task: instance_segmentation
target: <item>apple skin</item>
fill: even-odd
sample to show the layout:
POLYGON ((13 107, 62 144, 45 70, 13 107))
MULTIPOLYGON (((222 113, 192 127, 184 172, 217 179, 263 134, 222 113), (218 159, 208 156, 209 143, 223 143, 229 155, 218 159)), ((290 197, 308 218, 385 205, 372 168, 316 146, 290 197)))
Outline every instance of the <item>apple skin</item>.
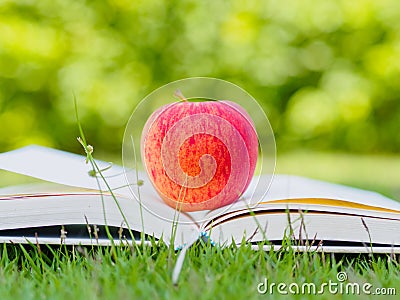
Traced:
POLYGON ((182 101, 166 105, 161 107, 150 116, 143 129, 141 139, 141 152, 143 164, 156 191, 167 204, 182 211, 194 211, 215 209, 232 203, 238 199, 248 186, 254 173, 258 155, 258 140, 256 131, 250 116, 240 105, 230 101, 212 101, 196 102, 182 101))

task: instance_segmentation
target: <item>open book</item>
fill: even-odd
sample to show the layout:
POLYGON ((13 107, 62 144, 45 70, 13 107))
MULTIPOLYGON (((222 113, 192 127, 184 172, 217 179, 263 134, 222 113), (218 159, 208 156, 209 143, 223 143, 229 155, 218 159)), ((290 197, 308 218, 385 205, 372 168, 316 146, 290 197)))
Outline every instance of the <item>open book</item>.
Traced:
POLYGON ((313 250, 331 252, 363 252, 400 253, 400 203, 373 192, 301 177, 285 175, 275 175, 266 195, 257 206, 249 208, 245 199, 250 196, 245 192, 239 200, 228 208, 192 213, 180 213, 168 206, 158 197, 145 173, 138 173, 140 194, 150 205, 144 206, 134 198, 126 182, 123 168, 115 165, 108 169, 109 163, 97 161, 99 166, 106 169, 103 174, 115 195, 114 199, 102 179, 91 173, 92 167, 84 162, 86 157, 39 146, 30 146, 0 154, 0 169, 41 179, 42 183, 0 188, 0 242, 10 243, 89 244, 107 245, 111 241, 105 233, 106 226, 116 242, 139 240, 144 232, 146 238, 161 239, 169 245, 173 240, 174 246, 189 245, 204 235, 214 243, 221 246, 246 241, 258 248, 257 243, 265 241, 264 248, 279 249, 283 240, 289 238, 299 250, 313 250))

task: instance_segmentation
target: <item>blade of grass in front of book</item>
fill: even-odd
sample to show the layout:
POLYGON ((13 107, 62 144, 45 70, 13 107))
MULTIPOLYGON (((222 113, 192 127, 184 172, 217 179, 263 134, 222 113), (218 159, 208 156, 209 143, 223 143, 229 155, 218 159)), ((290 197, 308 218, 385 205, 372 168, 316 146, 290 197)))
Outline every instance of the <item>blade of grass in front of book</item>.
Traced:
POLYGON ((141 242, 143 246, 141 247, 144 247, 145 235, 144 223, 143 212, 142 201, 140 191, 139 179, 138 168, 136 151, 133 137, 131 135, 131 140, 133 151, 135 166, 136 185, 137 189, 137 193, 139 200, 139 209, 141 221, 142 230, 141 231, 141 242))
MULTIPOLYGON (((80 135, 80 139, 79 137, 78 140, 82 145, 86 153, 87 157, 87 162, 90 162, 94 171, 99 174, 102 179, 115 202, 127 227, 133 244, 137 247, 135 240, 134 235, 129 225, 129 223, 115 195, 94 159, 92 155, 93 151, 93 147, 87 144, 85 136, 80 122, 77 105, 76 97, 74 95, 75 112, 78 126, 80 135)), ((103 194, 101 191, 101 187, 97 175, 96 180, 98 184, 101 195, 105 225, 105 229, 108 237, 109 238, 113 248, 115 247, 115 244, 111 234, 107 225, 106 213, 103 194)), ((138 252, 140 256, 140 251, 138 251, 138 252)))
MULTIPOLYGON (((93 148, 94 147, 88 145, 80 122, 77 105, 77 101, 75 96, 74 94, 74 99, 75 111, 78 127, 79 129, 80 137, 77 138, 78 142, 82 145, 86 154, 86 163, 90 162, 92 166, 92 169, 98 172, 99 172, 100 176, 102 176, 102 174, 100 170, 97 166, 92 156, 93 148)), ((108 227, 107 223, 107 219, 104 201, 103 193, 102 193, 100 184, 97 175, 96 177, 96 181, 98 185, 100 192, 103 210, 103 215, 105 226, 106 233, 113 247, 115 246, 113 239, 108 227)), ((102 177, 104 181, 112 195, 114 195, 112 191, 103 177, 102 177)), ((115 197, 116 196, 112 196, 116 202, 118 202, 115 197)))
POLYGON ((188 244, 187 244, 182 247, 181 251, 178 255, 175 265, 173 269, 172 276, 172 281, 173 285, 177 285, 178 283, 179 278, 183 265, 186 255, 187 250, 192 246, 188 244))
MULTIPOLYGON (((174 247, 171 247, 170 254, 171 255, 173 250, 171 250, 175 248, 174 241, 175 240, 178 223, 180 213, 181 213, 182 204, 184 200, 186 193, 187 187, 186 189, 187 180, 188 176, 186 175, 185 181, 182 185, 178 196, 178 200, 176 204, 175 211, 171 231, 171 235, 170 244, 174 247)), ((192 245, 186 244, 181 247, 181 251, 178 255, 172 274, 172 281, 174 285, 177 285, 178 280, 182 269, 184 260, 186 256, 186 250, 192 245)))
POLYGON ((174 246, 171 248, 175 248, 174 242, 175 240, 178 223, 181 212, 182 205, 185 198, 187 187, 186 189, 187 180, 188 176, 186 175, 185 181, 182 185, 178 195, 178 200, 175 207, 175 211, 174 213, 172 225, 171 232, 170 244, 174 246))

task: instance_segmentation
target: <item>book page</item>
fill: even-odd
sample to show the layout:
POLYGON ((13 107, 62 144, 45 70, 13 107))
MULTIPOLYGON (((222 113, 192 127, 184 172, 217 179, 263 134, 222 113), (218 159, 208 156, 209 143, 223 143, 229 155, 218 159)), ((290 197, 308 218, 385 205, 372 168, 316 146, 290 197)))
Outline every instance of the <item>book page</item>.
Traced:
MULTIPOLYGON (((101 199, 98 193, 91 191, 75 193, 62 193, 59 188, 59 192, 54 194, 41 194, 34 193, 22 196, 0 196, 0 232, 16 229, 27 228, 38 228, 38 232, 42 232, 41 228, 48 226, 75 225, 84 225, 81 227, 86 228, 88 224, 102 226, 107 225, 116 228, 129 228, 140 233, 143 227, 146 234, 153 235, 158 239, 163 238, 164 242, 169 245, 173 228, 172 224, 156 217, 146 210, 141 210, 138 204, 132 199, 122 197, 118 198, 118 205, 109 194, 104 194, 101 199)), ((192 224, 179 224, 176 229, 174 244, 178 246, 187 243, 192 243, 198 238, 199 230, 192 224)), ((3 191, 0 188, 0 195, 3 191)))
POLYGON ((400 203, 375 192, 360 189, 338 184, 331 183, 313 179, 290 175, 275 175, 271 187, 263 201, 267 201, 283 199, 310 198, 320 198, 342 200, 350 201, 355 203, 391 209, 400 210, 400 203))
MULTIPOLYGON (((85 157, 80 155, 40 146, 33 145, 0 154, 0 168, 8 171, 25 175, 51 182, 65 185, 98 190, 100 185, 100 190, 107 190, 107 188, 101 180, 98 182, 95 177, 88 175, 92 168, 91 164, 85 162, 85 157)), ((123 168, 113 164, 112 167, 104 171, 103 174, 112 188, 120 187, 126 184, 123 173, 123 168)), ((110 166, 110 164, 105 162, 95 160, 101 170, 110 166)))
POLYGON ((289 200, 300 199, 291 205, 294 209, 311 209, 317 206, 322 207, 329 207, 328 211, 348 212, 351 208, 343 206, 343 201, 386 209, 400 211, 400 202, 394 200, 386 197, 378 193, 351 187, 303 177, 291 175, 277 174, 274 177, 271 185, 266 195, 262 193, 250 194, 252 187, 257 181, 253 180, 250 185, 248 190, 244 193, 240 200, 235 203, 227 210, 224 208, 217 209, 209 212, 206 218, 211 219, 224 215, 228 215, 235 211, 241 214, 247 207, 246 203, 259 203, 256 207, 252 206, 251 207, 258 210, 267 209, 284 209, 289 205, 284 202, 290 203, 289 200), (342 200, 340 201, 322 201, 318 205, 318 199, 323 199, 342 200), (306 199, 312 199, 316 201, 309 201, 306 199), (256 198, 249 201, 250 197, 256 198), (283 201, 276 203, 278 199, 283 201), (339 207, 340 209, 334 208, 339 207))
MULTIPOLYGON (((101 178, 90 176, 89 173, 92 169, 90 163, 86 164, 84 156, 44 147, 32 145, 19 149, 13 151, 0 154, 0 168, 8 171, 25 175, 61 185, 48 187, 45 185, 30 185, 23 187, 9 187, 0 189, 0 194, 11 194, 32 193, 36 188, 36 192, 53 194, 62 193, 68 190, 65 186, 94 190, 99 194, 99 188, 105 192, 109 190, 101 178)), ((143 206, 144 221, 145 229, 151 228, 151 232, 155 232, 156 227, 158 232, 165 232, 167 236, 173 224, 171 220, 176 220, 177 215, 175 210, 164 203, 156 193, 152 187, 150 182, 144 173, 140 173, 140 179, 144 182, 140 189, 141 194, 146 201, 146 206, 143 206)), ((123 167, 112 164, 112 167, 102 172, 109 185, 119 200, 123 199, 130 199, 129 204, 125 209, 131 211, 139 211, 140 207, 139 201, 134 198, 126 182, 123 167)), ((178 215, 179 219, 178 232, 190 231, 199 234, 199 226, 193 223, 193 219, 182 213, 178 215)), ((95 160, 100 169, 106 168, 111 165, 106 162, 95 160)), ((84 193, 85 191, 74 190, 74 193, 84 193)), ((193 236, 189 241, 192 242, 193 236)))

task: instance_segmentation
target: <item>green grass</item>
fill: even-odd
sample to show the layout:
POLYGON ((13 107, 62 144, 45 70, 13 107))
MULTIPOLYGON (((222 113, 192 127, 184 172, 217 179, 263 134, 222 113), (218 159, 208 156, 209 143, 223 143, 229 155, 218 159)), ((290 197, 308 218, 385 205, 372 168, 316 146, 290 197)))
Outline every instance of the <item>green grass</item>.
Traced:
MULTIPOLYGON (((399 256, 381 255, 335 255, 316 253, 296 253, 291 250, 274 252, 254 251, 248 245, 234 246, 223 249, 199 242, 188 250, 177 286, 172 283, 172 273, 178 253, 162 245, 151 247, 93 247, 53 247, 30 245, 0 245, 0 299, 253 299, 280 298, 289 299, 291 295, 282 295, 275 289, 273 294, 260 295, 257 291, 257 285, 267 277, 269 283, 301 284, 306 283, 313 283, 318 287, 330 280, 334 283, 338 282, 336 277, 338 272, 346 272, 349 283, 371 283, 373 292, 376 288, 396 288, 396 293, 400 294, 400 279, 399 256)), ((309 153, 297 152, 279 155, 277 163, 277 172, 303 175, 348 184, 379 191, 400 201, 398 173, 400 161, 400 157, 360 156, 343 154, 309 153)), ((4 185, 18 182, 21 178, 17 176, 9 177, 4 173, 0 173, 0 182, 4 185)), ((354 295, 331 294, 326 287, 324 295, 325 299, 355 298, 354 295)), ((308 299, 310 294, 295 296, 299 299, 308 299)), ((367 296, 361 293, 357 298, 363 299, 367 296)))
MULTIPOLYGON (((164 246, 139 248, 118 247, 113 250, 109 247, 95 248, 49 248, 42 245, 40 252, 35 245, 21 247, 8 245, 0 251, 0 299, 253 299, 270 298, 271 294, 259 294, 256 287, 267 278, 268 282, 292 284, 314 283, 318 290, 322 283, 337 282, 337 272, 346 272, 349 282, 362 284, 371 283, 373 292, 376 288, 396 288, 398 293, 400 288, 400 270, 397 262, 387 256, 335 256, 313 253, 296 253, 292 251, 268 252, 251 250, 248 245, 244 245, 222 249, 199 242, 188 251, 178 285, 174 286, 171 279, 171 274, 177 255, 164 246)), ((331 294, 326 288, 324 298, 342 298, 341 294, 331 294)), ((279 298, 288 298, 275 290, 272 296, 279 298)), ((299 299, 310 295, 297 295, 299 299)), ((344 298, 353 298, 344 294, 344 298)), ((365 294, 358 297, 365 298, 365 294)))

